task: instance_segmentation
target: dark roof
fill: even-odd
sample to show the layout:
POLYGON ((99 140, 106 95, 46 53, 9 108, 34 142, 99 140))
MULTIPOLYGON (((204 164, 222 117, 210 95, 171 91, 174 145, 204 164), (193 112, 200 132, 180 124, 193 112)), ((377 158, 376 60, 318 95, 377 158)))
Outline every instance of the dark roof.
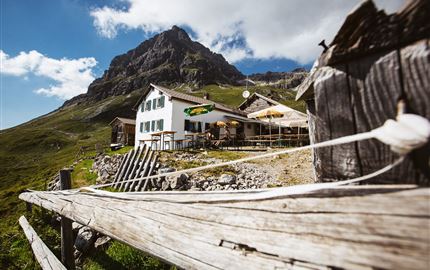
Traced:
POLYGON ((116 118, 112 120, 109 124, 111 124, 116 120, 118 120, 126 124, 135 125, 135 121, 136 123, 135 119, 124 118, 120 117, 116 117, 116 118))
MULTIPOLYGON (((231 108, 223 104, 212 101, 211 100, 198 97, 190 95, 173 90, 158 85, 152 84, 150 84, 153 88, 162 92, 167 96, 180 100, 195 104, 211 104, 215 105, 215 108, 219 110, 235 114, 241 115, 245 115, 244 113, 237 109, 231 108)), ((141 98, 139 100, 136 107, 140 104, 149 92, 151 90, 149 87, 149 89, 145 91, 141 98)))
POLYGON ((254 99, 259 98, 266 100, 268 102, 273 104, 274 105, 279 105, 280 103, 274 100, 264 96, 256 92, 255 92, 250 96, 243 102, 237 107, 242 110, 243 110, 242 107, 248 104, 249 101, 254 99))

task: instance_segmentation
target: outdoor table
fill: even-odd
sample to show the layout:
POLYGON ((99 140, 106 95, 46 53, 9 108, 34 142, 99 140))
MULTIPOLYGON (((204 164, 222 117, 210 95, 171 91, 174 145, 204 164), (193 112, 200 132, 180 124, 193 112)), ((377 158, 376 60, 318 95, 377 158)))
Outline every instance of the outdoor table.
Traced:
POLYGON ((143 139, 138 141, 143 142, 150 142, 151 144, 151 149, 154 149, 153 146, 154 145, 155 145, 155 150, 157 150, 157 144, 159 140, 160 139, 143 139))
POLYGON ((171 148, 169 145, 169 149, 173 149, 174 147, 174 142, 173 144, 174 138, 174 133, 175 135, 176 131, 160 131, 162 132, 158 132, 151 134, 151 138, 154 139, 159 139, 161 144, 160 146, 160 150, 165 150, 165 145, 166 141, 165 140, 166 138, 170 138, 171 139, 167 142, 172 144, 171 148))
POLYGON ((195 146, 198 144, 196 143, 202 142, 204 146, 204 142, 206 139, 207 133, 203 132, 199 132, 197 133, 188 133, 184 135, 185 140, 188 140, 192 142, 193 146, 195 146))

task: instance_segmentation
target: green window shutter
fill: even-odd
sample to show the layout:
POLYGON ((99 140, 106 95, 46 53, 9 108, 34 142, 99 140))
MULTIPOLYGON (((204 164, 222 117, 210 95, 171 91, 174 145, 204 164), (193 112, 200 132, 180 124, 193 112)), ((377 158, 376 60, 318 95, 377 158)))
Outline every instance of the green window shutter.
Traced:
POLYGON ((140 132, 143 133, 143 127, 144 123, 142 121, 140 124, 140 132))
POLYGON ((190 122, 191 121, 186 119, 184 122, 184 131, 190 131, 189 128, 190 122))
POLYGON ((151 122, 151 130, 152 132, 156 130, 155 129, 156 122, 157 121, 153 120, 151 122))
POLYGON ((141 108, 141 112, 144 112, 145 108, 145 104, 146 103, 142 102, 141 106, 140 110, 141 108))
POLYGON ((157 99, 153 99, 152 103, 153 101, 152 105, 152 109, 155 110, 157 105, 157 99))
POLYGON ((164 120, 162 119, 158 120, 157 121, 157 131, 163 131, 164 120))

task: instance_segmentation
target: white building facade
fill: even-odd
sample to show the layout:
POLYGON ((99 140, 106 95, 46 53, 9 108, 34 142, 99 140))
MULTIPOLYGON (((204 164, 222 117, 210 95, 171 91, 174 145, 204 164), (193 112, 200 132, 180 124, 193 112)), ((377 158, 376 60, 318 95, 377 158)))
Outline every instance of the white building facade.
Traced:
MULTIPOLYGON (((219 121, 225 122, 235 120, 241 123, 240 132, 245 136, 251 136, 256 134, 255 122, 247 118, 245 113, 205 99, 185 94, 159 86, 151 84, 150 88, 142 97, 137 108, 136 125, 135 148, 144 144, 151 146, 150 138, 152 134, 162 131, 175 131, 174 136, 175 140, 184 139, 186 134, 197 133, 203 132, 208 129, 210 124, 219 121), (187 108, 199 104, 214 104, 214 110, 206 114, 195 116, 188 116, 183 112, 187 108)), ((231 135, 234 135, 238 130, 230 128, 231 135)), ((221 137, 225 130, 221 128, 220 132, 221 137)), ((164 144, 164 142, 159 142, 159 144, 164 144)))

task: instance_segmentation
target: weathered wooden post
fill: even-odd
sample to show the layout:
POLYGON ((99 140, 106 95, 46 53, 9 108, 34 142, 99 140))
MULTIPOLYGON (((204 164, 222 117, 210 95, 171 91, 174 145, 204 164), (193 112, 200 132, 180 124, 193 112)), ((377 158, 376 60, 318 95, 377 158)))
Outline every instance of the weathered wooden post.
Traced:
MULTIPOLYGON (((69 269, 75 269, 73 243, 72 220, 61 215, 61 260, 64 265, 69 269)), ((60 172, 60 189, 62 190, 71 189, 71 174, 69 169, 61 169, 60 172)))

